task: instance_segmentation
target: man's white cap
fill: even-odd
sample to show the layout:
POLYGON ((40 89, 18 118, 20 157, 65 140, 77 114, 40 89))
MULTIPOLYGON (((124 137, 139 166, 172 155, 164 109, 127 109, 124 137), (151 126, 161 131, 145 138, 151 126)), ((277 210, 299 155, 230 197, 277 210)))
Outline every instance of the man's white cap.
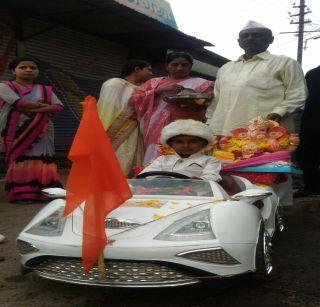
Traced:
POLYGON ((213 133, 211 128, 207 125, 199 121, 194 120, 190 119, 181 119, 173 122, 164 127, 161 133, 161 143, 164 145, 171 146, 166 142, 171 138, 179 135, 183 135, 194 136, 204 139, 208 142, 208 146, 212 143, 213 139, 213 133))
POLYGON ((253 29, 260 28, 268 29, 270 30, 269 28, 262 24, 255 21, 249 20, 244 27, 244 28, 241 29, 241 31, 249 29, 253 29))

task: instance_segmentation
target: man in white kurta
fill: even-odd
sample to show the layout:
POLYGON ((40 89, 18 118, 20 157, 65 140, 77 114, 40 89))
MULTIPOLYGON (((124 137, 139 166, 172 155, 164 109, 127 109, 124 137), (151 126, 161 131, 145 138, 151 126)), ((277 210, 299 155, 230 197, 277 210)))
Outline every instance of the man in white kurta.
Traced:
POLYGON ((292 114, 304 104, 307 95, 304 75, 299 63, 289 57, 270 54, 267 50, 268 46, 273 42, 272 32, 262 25, 254 22, 249 22, 246 28, 239 33, 239 45, 246 53, 235 61, 229 62, 220 68, 218 72, 217 79, 215 83, 213 104, 209 108, 207 112, 208 122, 216 135, 225 135, 229 134, 231 130, 245 126, 252 118, 261 115, 279 121, 291 131, 294 129, 293 125, 292 114))
MULTIPOLYGON (((231 130, 245 126, 252 118, 261 115, 269 119, 278 121, 290 131, 294 131, 293 113, 305 103, 307 93, 304 75, 299 63, 288 57, 280 55, 273 55, 266 50, 273 41, 272 31, 263 25, 253 21, 249 21, 244 28, 240 31, 238 41, 239 45, 245 52, 238 60, 229 62, 220 68, 218 72, 214 90, 214 101, 207 111, 207 122, 210 126, 216 135, 229 135, 231 130)), ((289 205, 293 204, 292 195, 291 176, 289 176, 289 180, 282 184, 276 186, 277 193, 280 198, 281 205, 289 205)))

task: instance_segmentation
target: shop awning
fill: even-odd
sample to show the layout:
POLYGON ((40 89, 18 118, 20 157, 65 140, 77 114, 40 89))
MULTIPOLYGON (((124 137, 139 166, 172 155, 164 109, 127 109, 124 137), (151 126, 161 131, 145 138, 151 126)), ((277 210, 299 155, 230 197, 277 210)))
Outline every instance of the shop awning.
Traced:
POLYGON ((48 1, 38 0, 1 0, 2 6, 13 11, 20 20, 26 18, 33 18, 48 22, 54 25, 68 27, 83 32, 99 36, 118 43, 124 44, 131 48, 135 47, 171 48, 201 48, 205 46, 214 46, 210 43, 185 34, 184 33, 132 9, 113 0, 52 0, 48 1))

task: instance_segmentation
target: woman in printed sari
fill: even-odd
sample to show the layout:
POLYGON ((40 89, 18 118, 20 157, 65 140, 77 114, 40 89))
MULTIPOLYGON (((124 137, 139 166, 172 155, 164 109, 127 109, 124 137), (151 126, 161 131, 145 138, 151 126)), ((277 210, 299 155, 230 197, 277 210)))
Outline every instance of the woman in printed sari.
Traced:
POLYGON ((53 125, 50 118, 58 112, 63 110, 63 105, 53 92, 51 87, 33 83, 39 73, 39 65, 33 58, 27 57, 21 57, 14 60, 8 65, 16 80, 0 83, 0 98, 1 102, 0 121, 0 129, 3 145, 5 152, 5 161, 8 167, 5 179, 5 188, 8 200, 12 202, 35 201, 42 201, 47 199, 40 191, 44 188, 56 186, 60 186, 57 173, 57 167, 54 160, 53 125))
POLYGON ((148 163, 156 157, 160 135, 163 128, 170 123, 178 119, 192 119, 200 121, 204 120, 205 112, 205 108, 195 107, 166 102, 166 96, 169 94, 174 94, 178 93, 184 89, 190 89, 198 93, 205 93, 212 97, 213 89, 213 81, 209 81, 201 78, 194 78, 189 76, 193 62, 192 56, 186 52, 173 52, 167 55, 166 62, 166 70, 169 72, 167 77, 154 78, 148 81, 139 88, 132 96, 129 103, 133 106, 140 123, 140 130, 143 135, 144 144, 146 151, 144 159, 144 163, 148 163))
POLYGON ((150 64, 144 61, 138 60, 130 60, 123 66, 121 74, 119 78, 113 78, 105 82, 102 86, 99 99, 97 104, 99 116, 103 125, 107 132, 121 166, 126 176, 130 176, 132 172, 132 166, 137 165, 141 165, 144 153, 143 150, 143 144, 141 136, 139 132, 138 123, 134 115, 133 109, 128 105, 128 101, 133 92, 144 82, 152 77, 152 72, 150 64))

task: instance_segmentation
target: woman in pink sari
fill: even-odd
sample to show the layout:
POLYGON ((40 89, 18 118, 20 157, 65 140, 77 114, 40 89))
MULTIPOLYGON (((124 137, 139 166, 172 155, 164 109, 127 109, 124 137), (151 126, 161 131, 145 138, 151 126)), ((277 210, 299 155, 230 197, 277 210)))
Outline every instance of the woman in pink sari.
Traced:
POLYGON ((209 81, 201 78, 194 78, 189 76, 193 62, 193 58, 189 53, 183 52, 173 52, 167 55, 166 62, 166 69, 168 72, 168 76, 151 79, 142 85, 131 97, 129 102, 134 109, 140 124, 140 129, 143 136, 146 151, 145 153, 144 162, 148 163, 156 157, 157 150, 157 146, 161 132, 164 126, 178 119, 192 119, 202 121, 205 115, 205 108, 194 107, 165 102, 167 94, 174 94, 178 93, 184 89, 190 89, 198 93, 204 93, 212 96, 213 90, 213 81, 209 81))
POLYGON ((8 167, 5 179, 5 188, 8 200, 12 202, 23 201, 46 200, 46 197, 40 192, 43 188, 55 186, 60 186, 57 173, 57 167, 54 161, 53 126, 50 118, 58 112, 64 109, 62 104, 49 86, 44 86, 32 83, 39 75, 38 63, 33 59, 29 57, 21 57, 14 60, 8 65, 16 80, 0 83, 0 99, 1 103, 0 112, 0 129, 3 146, 5 153, 5 161, 8 167))

